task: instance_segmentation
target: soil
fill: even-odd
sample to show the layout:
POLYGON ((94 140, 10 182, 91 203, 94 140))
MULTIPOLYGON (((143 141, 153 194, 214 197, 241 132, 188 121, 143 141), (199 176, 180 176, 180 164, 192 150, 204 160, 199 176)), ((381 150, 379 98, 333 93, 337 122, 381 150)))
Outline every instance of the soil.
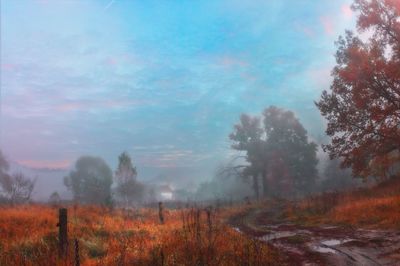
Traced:
POLYGON ((344 265, 360 265, 364 266, 387 265, 400 265, 400 232, 391 230, 371 230, 346 226, 330 225, 307 226, 288 222, 280 218, 279 207, 266 210, 258 209, 252 209, 235 217, 230 220, 231 225, 241 232, 268 243, 271 246, 282 252, 286 258, 289 265, 333 265, 337 266, 344 265))

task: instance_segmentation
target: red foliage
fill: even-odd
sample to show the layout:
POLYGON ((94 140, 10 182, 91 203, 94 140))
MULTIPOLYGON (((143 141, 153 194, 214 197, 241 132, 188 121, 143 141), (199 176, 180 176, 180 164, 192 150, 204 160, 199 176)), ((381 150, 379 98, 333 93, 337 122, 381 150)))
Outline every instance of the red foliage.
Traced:
POLYGON ((379 175, 384 176, 387 171, 396 161, 383 159, 395 151, 400 151, 400 0, 355 0, 352 9, 359 12, 357 27, 360 33, 367 30, 371 30, 373 34, 369 40, 363 41, 351 32, 346 32, 345 38, 341 37, 337 43, 338 47, 336 58, 337 64, 332 71, 333 79, 330 92, 324 91, 319 102, 316 103, 322 114, 328 121, 327 134, 332 137, 331 143, 323 147, 333 157, 344 157, 343 166, 352 166, 353 174, 363 176, 371 175, 374 167, 373 161, 389 162, 379 175))

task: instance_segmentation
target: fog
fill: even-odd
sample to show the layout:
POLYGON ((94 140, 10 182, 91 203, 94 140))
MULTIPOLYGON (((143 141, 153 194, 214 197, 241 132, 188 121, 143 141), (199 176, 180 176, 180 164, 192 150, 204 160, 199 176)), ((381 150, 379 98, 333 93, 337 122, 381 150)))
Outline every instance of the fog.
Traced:
POLYGON ((146 196, 140 202, 163 199, 159 194, 164 190, 172 191, 165 199, 174 200, 233 198, 272 196, 281 197, 293 190, 296 197, 324 190, 326 157, 320 146, 330 141, 325 134, 326 122, 314 103, 331 83, 330 71, 334 64, 334 40, 347 28, 354 27, 355 22, 347 0, 298 3, 291 1, 254 1, 250 3, 239 1, 207 1, 200 3, 153 3, 122 1, 3 1, 1 11, 1 85, 0 148, 11 166, 9 172, 21 172, 30 178, 37 178, 32 197, 38 201, 46 201, 53 192, 57 191, 63 200, 72 200, 73 194, 64 184, 65 177, 75 170, 75 163, 83 156, 100 157, 110 169, 113 179, 112 194, 116 188, 115 172, 118 166, 118 157, 124 150, 128 153, 137 172, 135 180, 146 187, 146 196), (261 149, 233 147, 242 140, 230 138, 242 114, 260 118, 260 127, 266 136, 271 133, 263 125, 263 112, 272 105, 289 112, 296 118, 287 117, 287 125, 299 123, 305 132, 297 132, 306 139, 302 143, 306 162, 300 164, 295 158, 277 153, 287 148, 260 137, 261 149), (237 170, 234 174, 220 175, 221 164, 237 170), (244 156, 242 161, 233 160, 239 155, 244 156), (287 176, 275 183, 276 176, 287 176), (308 177, 296 183, 300 176, 308 177))

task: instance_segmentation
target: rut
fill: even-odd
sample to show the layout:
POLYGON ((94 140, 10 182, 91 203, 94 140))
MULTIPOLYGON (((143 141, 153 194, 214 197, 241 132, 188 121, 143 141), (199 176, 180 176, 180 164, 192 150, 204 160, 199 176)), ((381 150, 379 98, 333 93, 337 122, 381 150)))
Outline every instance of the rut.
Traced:
POLYGON ((231 223, 235 228, 241 232, 249 235, 267 243, 282 252, 285 256, 289 265, 333 265, 337 266, 346 265, 360 265, 365 266, 388 265, 393 266, 400 265, 400 232, 387 230, 370 230, 359 228, 338 226, 334 225, 306 226, 291 223, 287 223, 279 220, 279 213, 277 209, 261 210, 253 209, 242 215, 234 218, 231 223))

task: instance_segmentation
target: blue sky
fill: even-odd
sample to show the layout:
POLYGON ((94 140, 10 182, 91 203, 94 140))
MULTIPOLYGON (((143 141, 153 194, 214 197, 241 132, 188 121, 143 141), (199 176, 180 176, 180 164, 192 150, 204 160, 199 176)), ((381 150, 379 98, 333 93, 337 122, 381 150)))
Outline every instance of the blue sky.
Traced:
POLYGON ((190 182, 211 177, 216 166, 232 155, 228 135, 241 112, 257 114, 271 104, 294 110, 312 138, 318 141, 323 135, 324 123, 313 103, 324 89, 329 87, 330 78, 329 73, 334 63, 335 41, 344 30, 354 28, 354 15, 349 8, 350 0, 298 0, 207 1, 49 0, 1 0, 1 147, 10 160, 32 167, 67 168, 82 154, 102 156, 112 167, 116 166, 118 154, 125 150, 130 153, 139 170, 139 178, 150 179, 155 176, 175 176, 190 182))

